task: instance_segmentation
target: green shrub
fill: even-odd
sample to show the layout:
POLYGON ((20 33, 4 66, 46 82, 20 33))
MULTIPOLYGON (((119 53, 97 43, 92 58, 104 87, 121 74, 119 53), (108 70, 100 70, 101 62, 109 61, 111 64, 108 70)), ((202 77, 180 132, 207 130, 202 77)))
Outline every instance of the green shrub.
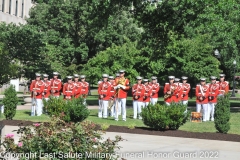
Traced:
POLYGON ((230 116, 230 106, 229 95, 224 95, 226 96, 222 96, 218 97, 218 101, 215 107, 214 120, 216 130, 221 133, 227 133, 229 131, 230 127, 230 122, 229 124, 230 116))
POLYGON ((152 128, 159 130, 164 130, 171 129, 175 130, 177 129, 187 121, 189 113, 184 111, 186 111, 186 105, 173 103, 169 106, 157 104, 154 105, 150 104, 146 107, 142 109, 142 111, 141 115, 143 119, 144 124, 152 128))
POLYGON ((106 131, 110 126, 109 124, 101 124, 101 129, 102 131, 106 131))
POLYGON ((61 118, 62 119, 67 122, 80 122, 84 120, 89 116, 90 112, 87 107, 85 103, 84 105, 84 99, 80 97, 76 99, 75 98, 71 100, 64 100, 63 98, 59 98, 49 97, 51 98, 47 101, 44 101, 44 110, 51 116, 60 116, 61 118))
POLYGON ((118 143, 123 140, 120 136, 116 136, 114 140, 110 140, 109 138, 104 140, 102 136, 103 132, 96 129, 96 124, 86 121, 79 123, 67 123, 60 119, 55 117, 53 117, 51 121, 46 123, 37 123, 33 125, 25 127, 21 127, 18 131, 21 135, 18 144, 14 144, 13 135, 11 134, 6 135, 4 140, 2 144, 6 149, 4 154, 13 153, 17 153, 20 155, 19 153, 32 153, 37 156, 29 159, 40 159, 40 157, 46 159, 53 159, 57 160, 64 159, 90 159, 94 160, 101 159, 117 159, 117 156, 111 157, 110 156, 116 155, 116 148, 119 148, 118 143), (107 157, 96 156, 97 153, 107 157), (47 155, 51 155, 55 157, 46 157, 47 155))
POLYGON ((4 116, 5 116, 7 120, 12 120, 12 119, 15 115, 16 114, 16 110, 18 102, 17 91, 16 93, 15 88, 13 85, 9 85, 11 86, 7 89, 6 89, 4 93, 5 97, 4 96, 2 103, 3 101, 4 109, 4 116))

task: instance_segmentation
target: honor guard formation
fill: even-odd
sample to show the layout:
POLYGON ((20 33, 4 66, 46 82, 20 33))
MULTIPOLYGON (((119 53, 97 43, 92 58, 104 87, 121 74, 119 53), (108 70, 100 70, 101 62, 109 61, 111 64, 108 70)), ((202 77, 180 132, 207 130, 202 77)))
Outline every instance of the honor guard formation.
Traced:
MULTIPOLYGON (((53 72, 53 79, 48 80, 48 74, 43 74, 43 80, 41 80, 41 74, 36 73, 36 79, 31 82, 30 89, 32 96, 32 105, 31 116, 40 116, 42 113, 43 104, 42 99, 48 100, 50 95, 57 98, 62 94, 65 100, 70 100, 73 98, 83 97, 85 101, 84 102, 86 105, 86 100, 88 93, 89 83, 85 81, 86 76, 75 74, 72 76, 67 76, 67 82, 62 87, 62 82, 58 78, 59 72, 53 72)), ((119 121, 118 116, 122 114, 122 120, 126 122, 126 103, 127 95, 130 89, 130 82, 125 76, 125 70, 119 70, 115 77, 107 74, 102 74, 102 80, 98 82, 99 107, 98 116, 100 118, 114 117, 115 121, 119 121)), ((211 84, 206 84, 206 78, 200 78, 200 83, 196 87, 196 112, 200 112, 202 108, 203 121, 214 121, 214 111, 218 96, 222 96, 228 93, 229 89, 229 83, 225 79, 225 74, 220 74, 220 81, 216 81, 217 77, 213 76, 210 77, 211 81, 211 84)), ((139 76, 136 76, 136 83, 131 86, 133 102, 133 110, 134 112, 133 119, 143 119, 140 115, 142 108, 147 107, 149 103, 156 104, 158 100, 158 93, 160 90, 160 84, 156 82, 158 77, 152 76, 150 81, 139 76)), ((166 105, 170 105, 172 103, 181 103, 187 106, 188 102, 188 95, 191 88, 190 84, 187 83, 188 77, 182 76, 180 80, 174 76, 168 76, 169 82, 165 83, 163 92, 164 94, 164 100, 166 105)))

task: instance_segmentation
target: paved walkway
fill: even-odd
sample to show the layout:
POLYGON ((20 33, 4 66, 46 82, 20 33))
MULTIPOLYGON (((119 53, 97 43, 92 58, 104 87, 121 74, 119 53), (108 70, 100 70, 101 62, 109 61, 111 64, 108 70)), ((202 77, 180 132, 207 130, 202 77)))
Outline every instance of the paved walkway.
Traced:
MULTIPOLYGON (((198 139, 186 138, 173 137, 159 136, 132 134, 125 133, 107 132, 104 136, 103 134, 104 140, 108 138, 113 139, 117 135, 122 136, 125 140, 119 143, 122 148, 116 152, 119 156, 128 160, 139 160, 144 159, 148 160, 157 159, 165 159, 169 160, 180 159, 203 159, 234 160, 239 160, 240 154, 240 143, 234 142, 223 141, 209 140, 198 139)), ((5 126, 2 131, 2 136, 3 136, 9 133, 13 133, 15 138, 15 143, 18 143, 19 135, 12 131, 19 128, 16 126, 5 126)))

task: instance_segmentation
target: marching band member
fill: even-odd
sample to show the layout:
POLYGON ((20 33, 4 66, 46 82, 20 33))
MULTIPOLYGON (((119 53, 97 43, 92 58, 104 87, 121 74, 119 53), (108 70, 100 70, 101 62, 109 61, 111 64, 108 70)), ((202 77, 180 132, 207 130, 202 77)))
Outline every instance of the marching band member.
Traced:
POLYGON ((31 116, 36 116, 34 115, 40 116, 42 113, 43 108, 42 103, 42 93, 44 90, 44 85, 43 81, 39 80, 41 79, 41 74, 37 73, 34 75, 36 75, 36 79, 34 80, 32 80, 32 82, 30 86, 30 90, 32 94, 31 93, 32 103, 31 112, 31 116))
POLYGON ((217 98, 219 93, 219 85, 220 84, 216 83, 216 77, 214 76, 209 77, 211 78, 211 84, 209 86, 209 90, 208 103, 209 101, 208 106, 208 115, 207 120, 209 121, 210 119, 210 115, 211 117, 211 121, 214 121, 214 116, 215 106, 217 102, 217 98))
POLYGON ((203 110, 203 121, 207 121, 208 115, 208 101, 209 91, 209 87, 206 83, 206 78, 200 78, 200 85, 197 85, 196 88, 196 112, 200 112, 201 110, 201 106, 203 110))
POLYGON ((47 101, 49 100, 49 97, 51 93, 51 82, 52 81, 48 80, 48 76, 50 75, 44 74, 43 75, 43 80, 44 86, 44 90, 42 94, 43 98, 47 101))
POLYGON ((80 77, 82 86, 81 91, 81 93, 80 93, 84 99, 84 104, 86 104, 86 100, 89 90, 89 83, 85 81, 86 76, 85 75, 81 75, 80 77))
POLYGON ((157 77, 153 76, 152 76, 151 80, 152 79, 151 87, 152 87, 151 102, 153 105, 157 103, 158 99, 158 93, 160 89, 160 85, 161 84, 157 83, 157 77))
POLYGON ((187 83, 187 81, 188 77, 182 76, 182 86, 183 88, 182 101, 183 104, 186 105, 188 104, 188 96, 190 89, 191 88, 189 83, 187 83))
POLYGON ((148 83, 148 79, 143 79, 144 94, 143 99, 143 107, 147 107, 150 102, 150 97, 152 93, 152 88, 148 83))
MULTIPOLYGON (((122 108, 122 117, 123 121, 126 121, 126 100, 128 91, 130 88, 129 84, 129 80, 128 79, 124 77, 125 73, 125 70, 120 70, 119 73, 119 78, 117 78, 115 79, 116 83, 114 89, 117 89, 116 98, 116 106, 115 104, 116 111, 120 112, 119 111, 118 107, 119 108, 123 107, 122 108)), ((115 116, 115 120, 118 121, 118 113, 116 112, 115 116)))
POLYGON ((98 117, 100 118, 104 117, 102 118, 107 118, 108 114, 107 112, 108 110, 108 105, 110 97, 111 85, 108 81, 108 76, 107 74, 103 74, 102 76, 103 80, 104 81, 100 83, 98 87, 99 101, 99 108, 98 117))
POLYGON ((74 77, 71 76, 67 76, 67 81, 69 82, 65 83, 64 82, 63 91, 64 99, 66 100, 70 100, 74 97, 75 93, 75 86, 73 82, 72 83, 72 78, 74 77))
POLYGON ((220 74, 220 81, 218 82, 219 84, 219 96, 223 96, 224 94, 228 94, 229 90, 229 82, 227 81, 225 81, 225 74, 220 74))
POLYGON ((137 117, 137 115, 139 115, 139 119, 143 119, 142 118, 140 115, 142 106, 143 106, 143 101, 144 91, 144 87, 141 83, 142 81, 142 77, 138 76, 135 78, 137 79, 137 83, 133 85, 132 89, 133 101, 133 110, 134 112, 133 119, 136 119, 137 117))
POLYGON ((74 92, 75 96, 73 97, 77 98, 81 96, 82 83, 80 82, 79 81, 79 75, 78 74, 74 74, 74 82, 73 83, 75 87, 75 91, 74 92))
POLYGON ((174 101, 176 98, 176 94, 177 92, 176 87, 178 87, 174 84, 174 80, 175 76, 171 76, 167 77, 169 78, 169 83, 165 83, 164 90, 164 98, 165 104, 169 106, 170 104, 170 103, 174 102, 174 101))
POLYGON ((59 98, 61 89, 62 89, 62 84, 61 79, 58 79, 59 72, 58 74, 58 72, 53 72, 53 79, 49 80, 51 81, 51 92, 52 96, 57 97, 55 98, 59 98))
POLYGON ((182 102, 182 91, 183 93, 182 83, 178 82, 181 80, 179 78, 175 78, 174 81, 176 83, 174 83, 176 86, 176 92, 175 96, 176 94, 174 101, 176 103, 182 102))
POLYGON ((115 83, 115 81, 114 76, 109 76, 109 81, 111 86, 110 95, 110 102, 109 100, 110 106, 108 107, 111 107, 111 111, 110 116, 113 117, 114 117, 115 113, 115 98, 116 90, 114 89, 115 83))
POLYGON ((118 73, 115 74, 117 79, 118 77, 119 79, 120 74, 118 73))

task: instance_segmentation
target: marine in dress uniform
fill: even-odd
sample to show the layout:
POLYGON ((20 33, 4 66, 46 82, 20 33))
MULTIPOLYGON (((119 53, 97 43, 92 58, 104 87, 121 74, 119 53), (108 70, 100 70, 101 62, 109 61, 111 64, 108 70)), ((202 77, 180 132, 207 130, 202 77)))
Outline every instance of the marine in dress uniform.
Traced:
POLYGON ((149 85, 148 79, 143 79, 144 92, 143 101, 143 107, 147 107, 150 102, 150 97, 152 93, 152 89, 151 85, 149 85))
POLYGON ((61 79, 58 79, 58 77, 59 73, 57 72, 53 72, 53 79, 49 80, 51 81, 51 95, 57 98, 59 98, 62 87, 62 83, 61 79))
POLYGON ((82 84, 81 93, 80 92, 81 95, 84 99, 84 104, 86 104, 86 100, 89 90, 89 83, 85 81, 87 80, 85 78, 87 77, 84 75, 80 75, 81 83, 82 84))
POLYGON ((216 83, 219 83, 219 96, 224 96, 222 95, 228 94, 229 90, 229 82, 227 81, 225 81, 225 74, 220 74, 220 81, 216 83))
POLYGON ((67 81, 69 82, 65 83, 64 83, 63 87, 63 91, 64 99, 66 100, 70 100, 74 97, 75 93, 75 86, 72 80, 73 77, 71 76, 67 76, 67 81))
POLYGON ((208 115, 207 119, 209 122, 211 116, 211 121, 214 121, 214 116, 215 106, 217 102, 217 98, 219 93, 219 85, 220 84, 216 83, 216 78, 218 77, 213 76, 209 77, 211 78, 211 84, 209 86, 209 90, 208 103, 209 101, 208 106, 208 115))
POLYGON ((206 78, 200 78, 200 84, 196 86, 196 112, 200 112, 201 111, 201 107, 202 107, 203 119, 203 121, 207 121, 208 117, 208 103, 209 89, 209 85, 206 84, 206 78))
POLYGON ((43 107, 42 98, 42 94, 44 90, 44 85, 43 81, 40 80, 41 74, 37 73, 34 75, 36 75, 36 79, 34 80, 32 80, 32 82, 30 86, 30 92, 32 93, 31 95, 32 99, 31 116, 36 116, 34 115, 40 116, 42 113, 43 107))
POLYGON ((175 102, 177 90, 176 89, 177 87, 175 83, 174 85, 174 82, 175 76, 170 76, 168 77, 169 79, 169 83, 165 83, 164 90, 164 100, 166 105, 170 105, 170 103, 175 102))
MULTIPOLYGON (((122 117, 123 121, 126 121, 126 100, 128 91, 130 88, 129 80, 128 79, 124 77, 125 73, 125 70, 120 70, 119 73, 120 76, 119 77, 115 79, 116 85, 115 83, 114 89, 118 90, 116 92, 116 106, 115 104, 116 111, 119 111, 118 108, 121 108, 122 113, 122 117)), ((118 121, 118 115, 120 114, 116 113, 115 116, 115 120, 118 121)))
POLYGON ((118 77, 119 79, 120 74, 118 73, 115 74, 117 79, 118 77))
POLYGON ((51 93, 51 82, 52 81, 48 80, 48 76, 50 75, 44 74, 43 75, 43 80, 44 86, 44 90, 42 94, 44 99, 47 101, 49 100, 49 97, 51 93))
POLYGON ((78 74, 74 74, 74 82, 73 83, 75 87, 75 92, 74 93, 75 95, 74 96, 75 98, 79 98, 81 95, 82 84, 83 83, 79 82, 79 75, 78 74))
POLYGON ((175 78, 174 80, 174 84, 177 86, 176 89, 176 95, 174 101, 176 103, 181 103, 182 102, 182 98, 183 90, 182 83, 180 83, 180 79, 179 78, 175 78))
POLYGON ((157 83, 157 77, 153 76, 151 77, 152 81, 151 83, 152 91, 151 97, 150 101, 153 105, 157 103, 158 101, 158 93, 160 89, 160 85, 161 84, 157 83))
POLYGON ((188 95, 191 88, 190 84, 188 83, 187 82, 188 77, 183 76, 181 77, 182 79, 182 86, 183 90, 182 97, 182 104, 187 105, 188 103, 188 95))
POLYGON ((134 111, 133 119, 136 119, 138 114, 140 120, 141 119, 143 118, 140 115, 142 108, 143 104, 144 88, 143 84, 142 83, 142 77, 138 76, 135 78, 137 79, 137 83, 132 86, 132 90, 133 102, 133 113, 134 111))
POLYGON ((110 90, 111 92, 111 85, 108 81, 108 76, 107 74, 103 74, 102 76, 103 80, 99 85, 98 87, 99 101, 99 108, 98 117, 100 118, 104 117, 102 118, 107 118, 108 114, 108 106, 111 95, 110 90))
POLYGON ((112 117, 114 117, 115 113, 115 105, 116 101, 115 103, 116 90, 114 88, 115 84, 115 80, 114 76, 109 76, 109 82, 111 86, 110 94, 109 107, 111 107, 110 110, 111 108, 110 112, 111 110, 110 115, 112 117))

